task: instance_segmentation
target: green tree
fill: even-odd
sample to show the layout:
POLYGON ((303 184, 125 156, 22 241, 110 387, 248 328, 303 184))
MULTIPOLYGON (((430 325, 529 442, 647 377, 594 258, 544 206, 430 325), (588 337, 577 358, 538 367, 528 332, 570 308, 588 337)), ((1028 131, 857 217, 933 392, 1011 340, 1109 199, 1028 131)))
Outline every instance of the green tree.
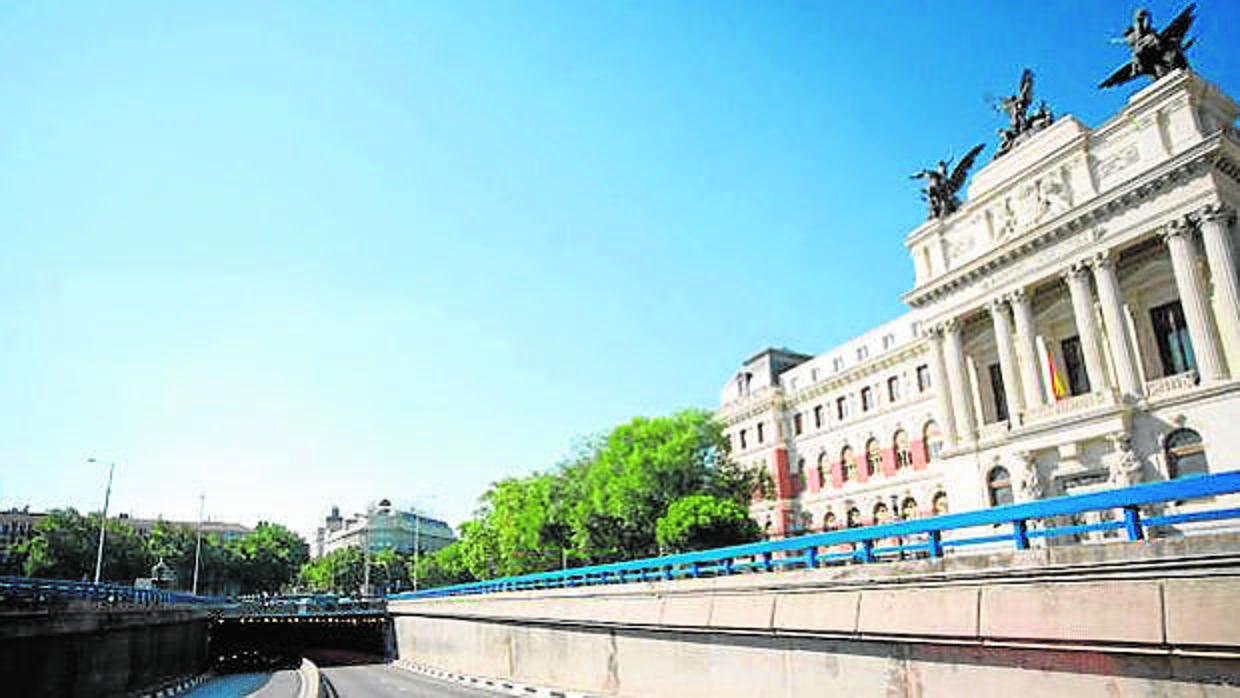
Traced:
POLYGON ((657 521, 656 532, 659 545, 667 550, 678 552, 707 549, 755 541, 760 537, 760 529, 745 508, 732 499, 727 499, 708 494, 694 494, 679 499, 672 503, 666 514, 657 521))
MULTIPOLYGON (((420 555, 416 564, 417 579, 419 589, 438 587, 475 581, 475 577, 465 563, 464 554, 464 545, 460 540, 432 553, 420 555)), ((411 565, 411 580, 413 570, 411 565)))
POLYGON ((658 547, 655 524, 678 498, 693 494, 708 494, 746 507, 755 486, 755 475, 742 470, 732 460, 720 426, 706 410, 685 410, 666 417, 637 418, 619 426, 606 435, 582 440, 572 458, 548 472, 496 482, 481 497, 474 518, 462 525, 460 546, 454 553, 473 577, 482 579, 555 569, 568 562, 577 565, 656 554, 658 547))
MULTIPOLYGON (((96 559, 101 517, 97 514, 84 516, 72 508, 52 511, 37 524, 32 536, 19 546, 18 554, 25 558, 23 571, 27 576, 77 580, 93 578, 96 559)), ((111 519, 106 522, 101 581, 131 584, 135 578, 149 575, 152 561, 143 541, 129 525, 119 520, 111 519)))
POLYGON ((293 581, 309 558, 307 543, 298 535, 280 524, 261 521, 254 531, 239 539, 231 542, 229 547, 238 560, 239 566, 238 582, 242 593, 276 592, 293 581))
POLYGON ((364 562, 361 549, 354 547, 345 547, 304 563, 297 577, 303 585, 314 591, 358 594, 362 588, 364 562))
POLYGON ((720 426, 707 411, 684 410, 667 417, 637 418, 612 430, 593 459, 573 469, 580 473, 582 494, 574 510, 573 522, 574 540, 579 552, 592 561, 633 558, 657 553, 655 522, 666 513, 672 502, 689 494, 700 493, 747 502, 746 479, 730 461, 727 443, 720 426))
POLYGON ((192 588, 197 537, 196 531, 188 526, 171 524, 163 521, 156 523, 146 542, 150 557, 157 561, 161 560, 172 569, 176 577, 176 588, 187 590, 192 588))

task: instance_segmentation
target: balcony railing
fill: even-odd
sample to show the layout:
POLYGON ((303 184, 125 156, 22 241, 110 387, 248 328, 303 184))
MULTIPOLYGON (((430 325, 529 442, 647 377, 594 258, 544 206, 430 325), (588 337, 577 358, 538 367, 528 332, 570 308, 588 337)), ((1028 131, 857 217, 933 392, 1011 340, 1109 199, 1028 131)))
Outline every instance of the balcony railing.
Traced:
POLYGON ((1115 404, 1114 394, 1110 391, 1098 391, 1059 399, 1049 404, 1031 407, 1024 412, 1024 423, 1029 424, 1061 417, 1084 410, 1108 406, 1115 404))
POLYGON ((1145 394, 1150 398, 1173 395, 1191 390, 1198 384, 1198 373, 1194 370, 1149 381, 1145 385, 1145 394))
POLYGON ((1031 540, 1076 536, 1097 531, 1122 531, 1128 541, 1142 540, 1149 529, 1194 522, 1240 518, 1240 508, 1215 508, 1175 514, 1148 516, 1141 513, 1152 505, 1206 498, 1240 491, 1240 472, 1228 472, 1139 485, 1120 489, 1054 498, 981 510, 803 536, 690 553, 505 578, 392 595, 389 599, 409 599, 684 578, 731 575, 747 571, 772 572, 788 569, 814 568, 833 563, 865 563, 908 556, 939 558, 949 549, 1009 542, 1017 550, 1029 548, 1031 540), (1122 510, 1120 518, 1078 525, 1085 513, 1122 510), (995 526, 1006 532, 995 533, 995 526))

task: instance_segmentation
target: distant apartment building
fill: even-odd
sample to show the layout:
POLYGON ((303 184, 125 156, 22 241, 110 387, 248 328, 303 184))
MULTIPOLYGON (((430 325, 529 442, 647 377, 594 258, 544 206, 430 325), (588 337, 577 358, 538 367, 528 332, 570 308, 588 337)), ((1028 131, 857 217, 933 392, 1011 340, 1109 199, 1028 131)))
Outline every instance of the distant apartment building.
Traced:
POLYGON ((19 510, 15 508, 0 513, 0 572, 5 573, 12 573, 18 571, 10 568, 13 563, 13 552, 16 547, 30 538, 37 523, 47 515, 41 512, 31 512, 28 507, 19 510))
POLYGON ((383 499, 368 508, 365 513, 356 513, 346 518, 340 516, 339 507, 333 506, 330 515, 325 517, 323 526, 317 528, 312 548, 312 557, 320 557, 346 547, 361 547, 368 545, 371 551, 389 549, 407 553, 416 549, 422 552, 434 552, 454 542, 456 538, 450 526, 444 522, 415 512, 395 508, 388 499, 383 499))

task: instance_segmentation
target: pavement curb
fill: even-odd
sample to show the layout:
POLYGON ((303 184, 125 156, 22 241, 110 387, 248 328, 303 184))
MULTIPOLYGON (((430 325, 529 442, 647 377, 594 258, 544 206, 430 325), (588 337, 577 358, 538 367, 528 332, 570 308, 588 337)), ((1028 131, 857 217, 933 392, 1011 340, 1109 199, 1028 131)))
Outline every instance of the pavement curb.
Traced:
POLYGON ((392 665, 405 670, 438 679, 472 687, 493 690, 515 696, 527 696, 537 698, 602 698, 595 695, 546 687, 536 686, 498 679, 468 675, 445 671, 403 660, 395 660, 392 665))

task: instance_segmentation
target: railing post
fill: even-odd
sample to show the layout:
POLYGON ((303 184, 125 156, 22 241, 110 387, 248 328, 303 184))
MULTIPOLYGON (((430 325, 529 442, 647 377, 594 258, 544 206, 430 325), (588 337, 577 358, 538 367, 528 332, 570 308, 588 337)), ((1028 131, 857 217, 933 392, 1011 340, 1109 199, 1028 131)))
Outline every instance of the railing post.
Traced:
POLYGON ((873 553, 873 541, 867 539, 860 541, 860 545, 856 553, 857 558, 860 562, 867 563, 872 563, 875 559, 873 553))
POLYGON ((674 579, 673 566, 669 565, 664 568, 664 575, 665 579, 670 580, 674 579))
POLYGON ((928 553, 931 558, 938 558, 943 556, 943 550, 941 536, 941 531, 937 530, 931 530, 928 535, 928 553))
POLYGON ((1129 506, 1124 508, 1124 518, 1125 528, 1129 541, 1138 541, 1144 538, 1140 516, 1139 507, 1135 506, 1129 506))
POLYGON ((763 567, 764 571, 769 572, 773 571, 774 567, 773 560, 773 555, 770 551, 762 553, 763 561, 763 567))
POLYGON ((725 575, 730 575, 734 573, 734 558, 725 558, 723 562, 723 571, 725 575))
POLYGON ((805 553, 806 559, 806 566, 811 569, 816 568, 818 563, 818 550, 817 546, 813 546, 806 549, 805 553))
POLYGON ((1013 527, 1013 539, 1018 550, 1025 550, 1029 548, 1029 540, 1027 534, 1027 524, 1025 520, 1012 521, 1013 527))
POLYGON ((700 577, 701 567, 700 562, 692 562, 691 565, 691 573, 694 578, 700 577))

